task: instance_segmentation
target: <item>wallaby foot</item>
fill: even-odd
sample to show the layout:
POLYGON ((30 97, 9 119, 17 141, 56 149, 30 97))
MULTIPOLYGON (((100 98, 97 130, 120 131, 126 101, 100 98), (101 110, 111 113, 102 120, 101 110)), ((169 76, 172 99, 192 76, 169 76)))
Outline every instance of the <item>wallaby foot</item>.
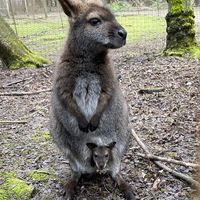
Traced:
POLYGON ((65 196, 66 200, 73 200, 76 187, 81 176, 81 174, 77 172, 73 172, 72 178, 69 180, 65 187, 65 196))
POLYGON ((119 188, 124 194, 125 199, 128 200, 133 200, 137 199, 135 197, 135 195, 131 186, 132 185, 130 185, 122 178, 120 174, 116 174, 118 175, 112 176, 112 177, 119 187, 119 188))

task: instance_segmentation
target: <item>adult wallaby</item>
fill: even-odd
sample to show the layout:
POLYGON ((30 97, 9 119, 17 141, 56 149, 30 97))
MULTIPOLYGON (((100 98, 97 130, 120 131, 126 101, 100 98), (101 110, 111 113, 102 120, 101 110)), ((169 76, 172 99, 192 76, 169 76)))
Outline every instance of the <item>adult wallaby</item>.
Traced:
POLYGON ((130 133, 128 130, 128 112, 126 102, 119 87, 118 82, 108 56, 108 49, 120 48, 125 45, 127 33, 116 20, 112 13, 104 5, 102 1, 98 0, 59 0, 60 3, 65 13, 69 18, 69 22, 70 26, 68 38, 62 54, 58 63, 54 84, 52 96, 52 109, 50 129, 55 142, 69 161, 70 166, 73 174, 71 179, 66 186, 66 191, 67 199, 72 199, 75 188, 81 175, 85 173, 93 173, 97 169, 91 165, 91 152, 86 144, 90 142, 103 146, 113 141, 117 142, 112 151, 113 157, 113 161, 108 170, 125 195, 126 199, 133 200, 134 196, 130 185, 124 181, 120 175, 120 167, 121 159, 126 149, 130 133))

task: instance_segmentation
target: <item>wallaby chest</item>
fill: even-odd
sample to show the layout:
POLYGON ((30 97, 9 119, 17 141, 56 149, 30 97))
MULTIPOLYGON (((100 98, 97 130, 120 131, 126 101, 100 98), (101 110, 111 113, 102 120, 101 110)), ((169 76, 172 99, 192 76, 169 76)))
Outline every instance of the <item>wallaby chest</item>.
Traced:
POLYGON ((75 83, 75 85, 73 93, 73 97, 75 100, 82 113, 83 113, 87 120, 89 121, 94 114, 96 110, 98 103, 99 98, 101 91, 100 77, 96 74, 89 73, 85 73, 85 74, 80 76, 76 78, 75 83))

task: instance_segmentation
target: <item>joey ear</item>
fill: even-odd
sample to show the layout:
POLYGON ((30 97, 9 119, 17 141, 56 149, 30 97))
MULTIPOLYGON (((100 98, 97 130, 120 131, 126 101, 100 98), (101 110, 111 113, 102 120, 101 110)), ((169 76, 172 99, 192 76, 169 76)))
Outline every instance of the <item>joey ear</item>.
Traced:
POLYGON ((78 14, 80 10, 82 5, 82 1, 80 0, 58 0, 60 3, 63 10, 65 14, 71 18, 73 18, 78 15, 78 14))
POLYGON ((108 146, 109 149, 113 149, 116 143, 117 142, 111 142, 108 146))
POLYGON ((93 143, 86 143, 87 147, 92 150, 93 149, 96 147, 97 147, 97 145, 93 143))

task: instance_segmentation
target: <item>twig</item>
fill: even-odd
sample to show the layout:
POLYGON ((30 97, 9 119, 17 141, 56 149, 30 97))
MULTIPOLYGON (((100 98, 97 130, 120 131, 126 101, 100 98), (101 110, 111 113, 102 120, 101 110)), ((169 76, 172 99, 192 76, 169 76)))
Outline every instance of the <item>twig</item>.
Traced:
POLYGON ((147 158, 151 160, 156 160, 166 162, 175 164, 180 165, 187 167, 189 167, 200 168, 200 165, 192 163, 188 163, 186 162, 173 159, 169 158, 162 157, 150 154, 145 154, 147 155, 139 153, 138 154, 138 155, 144 158, 147 158))
POLYGON ((28 122, 26 121, 0 121, 0 124, 26 124, 28 122))
POLYGON ((47 90, 42 90, 31 92, 19 92, 5 93, 0 93, 0 96, 18 96, 31 95, 35 95, 41 93, 47 92, 51 92, 53 90, 51 89, 45 89, 47 90))
POLYGON ((138 93, 141 94, 146 94, 144 93, 149 94, 151 94, 156 92, 159 93, 157 92, 162 92, 166 90, 164 88, 156 87, 154 88, 144 88, 139 90, 138 93))
POLYGON ((8 85, 6 85, 2 87, 7 87, 12 85, 15 84, 23 82, 27 80, 29 80, 33 78, 31 77, 29 78, 17 80, 7 84, 8 85))
MULTIPOLYGON (((154 159, 154 163, 163 169, 169 172, 174 176, 185 181, 192 186, 198 188, 200 187, 200 183, 196 181, 189 176, 185 175, 181 173, 179 173, 169 167, 168 167, 160 162, 155 160, 154 159)), ((132 134, 134 138, 135 138, 137 142, 142 148, 147 155, 151 154, 151 153, 148 149, 140 139, 133 129, 131 129, 132 134)))

